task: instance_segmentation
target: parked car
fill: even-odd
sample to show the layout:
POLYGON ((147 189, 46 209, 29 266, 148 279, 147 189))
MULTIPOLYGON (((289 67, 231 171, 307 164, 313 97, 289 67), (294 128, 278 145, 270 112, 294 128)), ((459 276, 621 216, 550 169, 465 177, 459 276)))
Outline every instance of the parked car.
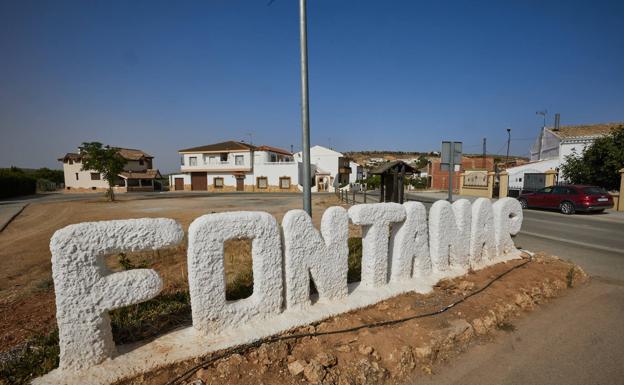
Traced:
POLYGON ((606 191, 602 188, 596 186, 580 185, 557 185, 543 188, 535 192, 521 194, 518 199, 523 208, 534 208, 557 209, 563 213, 569 215, 573 214, 577 211, 586 211, 601 212, 614 206, 613 197, 606 191))

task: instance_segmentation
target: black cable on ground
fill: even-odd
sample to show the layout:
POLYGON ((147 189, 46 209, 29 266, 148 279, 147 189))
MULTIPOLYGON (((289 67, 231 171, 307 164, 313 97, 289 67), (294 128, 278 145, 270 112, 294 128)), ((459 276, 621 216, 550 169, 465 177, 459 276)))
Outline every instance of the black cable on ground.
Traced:
POLYGON ((381 321, 349 328, 330 331, 271 336, 259 340, 252 343, 228 349, 219 354, 211 356, 200 363, 194 366, 167 383, 166 385, 174 385, 189 378, 192 375, 199 370, 206 367, 215 361, 233 354, 243 352, 266 343, 295 339, 299 338, 339 334, 357 331, 366 328, 375 328, 385 326, 393 325, 416 319, 434 316, 441 314, 462 303, 468 299, 484 291, 497 281, 514 270, 524 266, 532 260, 531 256, 527 253, 530 256, 522 263, 514 266, 492 279, 482 287, 459 299, 446 306, 435 311, 392 320, 381 321))

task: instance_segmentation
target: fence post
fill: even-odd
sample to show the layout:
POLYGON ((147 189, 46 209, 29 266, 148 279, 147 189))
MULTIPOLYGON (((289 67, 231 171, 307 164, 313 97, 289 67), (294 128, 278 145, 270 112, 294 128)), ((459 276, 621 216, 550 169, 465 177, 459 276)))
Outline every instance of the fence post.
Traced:
POLYGON ((548 169, 550 170, 545 171, 545 185, 546 187, 553 186, 556 184, 557 171, 553 169, 548 169))
POLYGON ((492 199, 493 197, 494 185, 495 181, 495 177, 496 173, 494 172, 487 172, 488 194, 487 198, 492 199))
POLYGON ((461 173, 459 179, 459 187, 458 191, 459 195, 463 195, 464 182, 466 173, 464 172, 465 173, 461 173))
POLYGON ((499 198, 503 198, 508 196, 509 180, 509 175, 507 171, 502 171, 499 175, 499 198))
POLYGON ((367 202, 366 193, 366 188, 364 188, 363 193, 363 202, 365 203, 367 202))
POLYGON ((353 190, 353 197, 352 195, 353 200, 352 203, 355 204, 356 204, 356 192, 354 187, 353 190))
POLYGON ((621 179, 620 180, 620 185, 618 203, 616 207, 616 211, 624 211, 624 183, 624 168, 623 168, 619 170, 619 171, 621 179))

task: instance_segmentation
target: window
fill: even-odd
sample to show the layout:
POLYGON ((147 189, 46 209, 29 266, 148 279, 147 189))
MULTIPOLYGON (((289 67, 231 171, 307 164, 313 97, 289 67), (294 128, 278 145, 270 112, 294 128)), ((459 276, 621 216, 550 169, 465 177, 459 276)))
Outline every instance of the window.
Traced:
POLYGON ((598 187, 587 187, 582 189, 583 192, 588 195, 603 195, 607 194, 607 191, 602 188, 598 187))
POLYGON ((101 178, 101 177, 100 173, 92 172, 91 174, 90 172, 91 180, 100 180, 101 178))
POLYGON ((290 187, 291 181, 290 177, 280 177, 280 188, 283 189, 289 189, 290 187))
POLYGON ((189 157, 189 165, 192 166, 197 166, 197 157, 189 157))
POLYGON ((221 177, 215 177, 213 181, 213 186, 216 188, 223 188, 224 184, 224 179, 221 177))
POLYGON ((267 177, 257 177, 257 187, 260 189, 266 189, 268 186, 268 181, 267 177))
POLYGON ((228 158, 228 153, 221 153, 220 156, 220 160, 223 162, 227 162, 228 158))
POLYGON ((209 156, 208 161, 209 164, 217 164, 217 160, 216 156, 209 156))
POLYGON ((75 179, 78 180, 79 180, 79 174, 77 173, 75 173, 75 179))
POLYGON ((244 163, 244 156, 242 155, 236 155, 235 158, 235 165, 243 165, 244 163))
POLYGON ((537 193, 546 194, 550 194, 552 192, 553 188, 551 187, 547 187, 542 189, 541 189, 537 191, 537 193))
POLYGON ((181 156, 180 159, 180 163, 183 167, 184 163, 184 156, 181 156))
POLYGON ((144 160, 142 159, 139 160, 139 165, 143 166, 144 164, 144 160))

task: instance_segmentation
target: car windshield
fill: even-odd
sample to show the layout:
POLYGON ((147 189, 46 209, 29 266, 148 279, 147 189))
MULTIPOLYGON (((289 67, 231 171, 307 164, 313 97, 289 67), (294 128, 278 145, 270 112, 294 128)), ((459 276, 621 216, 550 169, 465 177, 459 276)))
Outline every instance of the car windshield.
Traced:
POLYGON ((608 193, 603 188, 597 187, 585 187, 587 188, 583 188, 583 192, 588 195, 600 195, 608 193))

